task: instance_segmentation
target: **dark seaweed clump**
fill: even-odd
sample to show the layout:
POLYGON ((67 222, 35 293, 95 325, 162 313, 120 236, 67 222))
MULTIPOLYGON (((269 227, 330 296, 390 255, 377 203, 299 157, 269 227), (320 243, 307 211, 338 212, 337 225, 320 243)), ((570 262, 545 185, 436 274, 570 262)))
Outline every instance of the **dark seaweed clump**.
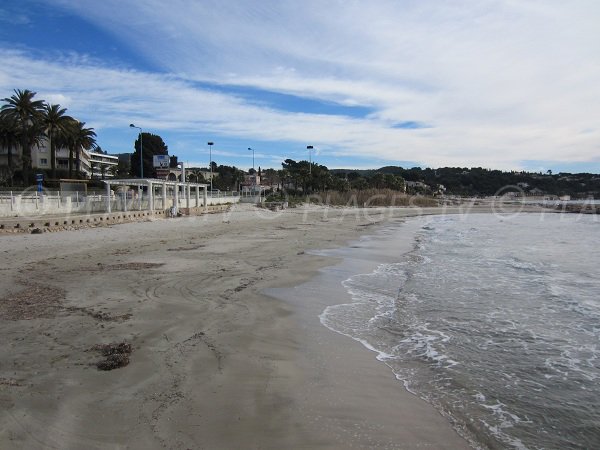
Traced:
POLYGON ((107 371, 127 366, 129 364, 130 360, 129 356, 132 352, 131 344, 124 342, 119 343, 101 344, 93 347, 92 350, 100 352, 105 359, 97 362, 96 367, 100 370, 107 371))

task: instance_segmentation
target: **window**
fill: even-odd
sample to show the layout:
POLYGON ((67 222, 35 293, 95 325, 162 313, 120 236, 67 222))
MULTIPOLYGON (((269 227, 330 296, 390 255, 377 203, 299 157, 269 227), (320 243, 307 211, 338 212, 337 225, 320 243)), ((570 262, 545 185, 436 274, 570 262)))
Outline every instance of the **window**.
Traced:
POLYGON ((40 165, 47 165, 48 163, 48 162, 47 158, 41 158, 40 161, 40 165))

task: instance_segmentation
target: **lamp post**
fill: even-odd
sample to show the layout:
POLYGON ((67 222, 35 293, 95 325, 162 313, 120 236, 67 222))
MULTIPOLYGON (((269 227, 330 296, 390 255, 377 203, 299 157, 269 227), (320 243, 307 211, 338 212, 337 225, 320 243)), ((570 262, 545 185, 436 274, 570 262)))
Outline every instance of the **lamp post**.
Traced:
POLYGON ((212 177, 213 179, 212 166, 212 147, 214 144, 214 143, 209 141, 207 144, 209 147, 209 155, 210 163, 209 161, 210 175, 210 181, 211 195, 212 197, 213 182, 212 177))
POLYGON ((255 156, 254 149, 249 147, 248 150, 251 151, 252 151, 253 157, 253 161, 252 168, 255 169, 255 156))
POLYGON ((309 153, 309 174, 312 174, 312 168, 311 151, 312 151, 314 147, 312 145, 308 145, 307 148, 307 149, 309 153))
POLYGON ((256 188, 256 179, 255 160, 255 156, 254 149, 249 147, 248 150, 248 151, 252 151, 253 157, 252 155, 253 161, 252 168, 254 173, 253 174, 253 179, 252 192, 254 195, 256 188))
POLYGON ((139 129, 140 145, 140 178, 143 178, 143 152, 142 133, 142 128, 138 127, 133 124, 130 124, 130 127, 139 129))

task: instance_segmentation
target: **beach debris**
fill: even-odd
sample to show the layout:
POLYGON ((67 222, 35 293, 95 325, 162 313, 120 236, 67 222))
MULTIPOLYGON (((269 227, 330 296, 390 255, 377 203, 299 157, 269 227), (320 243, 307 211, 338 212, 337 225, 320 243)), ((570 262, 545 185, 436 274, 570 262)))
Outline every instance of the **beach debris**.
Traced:
POLYGON ((0 378, 0 386, 4 386, 17 387, 23 386, 23 384, 19 381, 15 379, 11 378, 0 378))
POLYGON ((33 234, 41 234, 44 232, 39 228, 35 228, 33 229, 32 229, 30 233, 33 234))
POLYGON ((11 295, 6 296, 0 299, 0 319, 16 321, 17 320, 30 320, 42 318, 50 318, 55 317, 60 310, 66 294, 64 290, 41 284, 37 284, 27 280, 19 280, 19 284, 25 285, 25 289, 11 295))
POLYGON ((100 344, 94 346, 91 350, 99 352, 100 354, 106 358, 97 362, 96 367, 100 370, 107 371, 127 366, 130 361, 129 355, 132 353, 132 345, 126 342, 121 342, 119 343, 100 344))
POLYGON ((164 265, 164 263, 157 263, 135 262, 129 263, 122 263, 109 265, 105 265, 101 263, 97 263, 96 267, 88 268, 83 268, 80 270, 91 271, 100 271, 123 270, 139 270, 155 268, 160 267, 164 265))
POLYGON ((76 312, 80 313, 85 314, 99 321, 108 322, 122 322, 128 320, 132 317, 131 313, 122 314, 118 315, 114 315, 107 313, 93 310, 92 308, 69 306, 64 309, 70 312, 76 312))
POLYGON ((180 247, 172 248, 167 249, 167 251, 187 251, 194 250, 205 247, 207 245, 203 244, 198 244, 196 245, 191 245, 186 247, 184 246, 180 247))

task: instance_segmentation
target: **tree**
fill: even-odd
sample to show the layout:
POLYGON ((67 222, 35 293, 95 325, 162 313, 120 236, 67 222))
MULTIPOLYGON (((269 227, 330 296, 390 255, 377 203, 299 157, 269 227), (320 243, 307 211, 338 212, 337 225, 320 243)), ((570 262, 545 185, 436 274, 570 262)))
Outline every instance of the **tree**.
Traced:
POLYGON ((350 183, 349 182, 344 174, 337 174, 331 177, 330 189, 342 192, 346 192, 350 187, 350 183))
POLYGON ((42 119, 43 128, 50 145, 52 178, 56 178, 56 146, 58 142, 63 142, 66 140, 71 124, 74 119, 66 114, 66 109, 60 107, 60 105, 54 104, 53 105, 45 104, 42 119))
POLYGON ((116 166, 115 175, 122 178, 127 178, 130 173, 131 169, 130 160, 129 161, 124 159, 120 157, 118 161, 118 165, 116 166))
POLYGON ((14 90, 14 95, 8 98, 2 100, 6 103, 0 108, 0 112, 6 119, 14 121, 17 128, 20 140, 22 155, 22 160, 23 180, 26 184, 30 182, 31 166, 31 149, 34 144, 38 143, 42 133, 40 123, 44 106, 44 102, 40 100, 32 100, 37 93, 27 90, 14 90))
POLYGON ((143 157, 143 172, 145 177, 156 177, 156 172, 153 166, 153 155, 168 155, 168 147, 160 136, 145 132, 144 131, 141 135, 142 142, 140 144, 140 134, 135 142, 135 150, 131 158, 130 174, 136 177, 140 177, 140 146, 143 157))
POLYGON ((366 189, 370 186, 369 185, 366 179, 362 177, 358 177, 360 178, 355 178, 350 184, 351 188, 353 189, 362 190, 366 189))
POLYGON ((265 170, 262 178, 261 181, 262 184, 268 184, 271 188, 276 187, 278 187, 281 182, 281 178, 279 172, 274 169, 270 168, 265 170))
POLYGON ((13 154, 12 155, 13 150, 17 148, 19 144, 19 137, 17 128, 15 124, 15 121, 4 115, 0 114, 0 148, 7 148, 7 166, 4 176, 12 187, 14 171, 12 158, 13 154))
POLYGON ((69 149, 69 178, 72 178, 73 166, 73 155, 75 155, 75 168, 78 174, 81 170, 80 163, 80 153, 81 149, 89 150, 95 147, 96 143, 96 134, 92 128, 85 128, 85 122, 80 122, 74 119, 70 121, 70 122, 66 136, 66 142, 69 149))
POLYGON ((385 187, 385 179, 383 174, 378 172, 370 178, 370 183, 374 188, 381 189, 385 187))
POLYGON ((384 184, 386 188, 399 191, 404 190, 405 183, 403 178, 402 177, 391 174, 388 174, 384 175, 384 184))
POLYGON ((307 193, 308 187, 312 180, 310 163, 307 161, 301 161, 297 162, 291 159, 286 159, 282 164, 282 178, 288 183, 292 183, 295 191, 301 184, 303 193, 307 193))
POLYGON ((314 163, 312 163, 311 169, 312 169, 309 173, 309 184, 311 191, 324 191, 330 188, 333 183, 333 178, 330 173, 328 167, 314 163))
POLYGON ((244 179, 244 174, 241 170, 234 166, 229 166, 221 165, 216 168, 213 172, 219 174, 213 181, 213 187, 222 190, 236 190, 239 185, 244 179))

